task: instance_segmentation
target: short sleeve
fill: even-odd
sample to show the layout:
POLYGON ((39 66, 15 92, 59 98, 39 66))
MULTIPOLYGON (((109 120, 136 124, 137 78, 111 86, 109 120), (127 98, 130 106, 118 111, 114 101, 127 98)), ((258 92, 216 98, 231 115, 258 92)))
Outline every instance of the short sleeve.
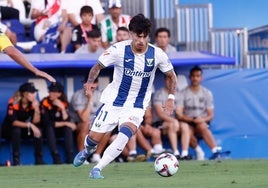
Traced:
POLYGON ((156 52, 158 63, 159 61, 158 67, 163 73, 167 72, 173 69, 173 66, 167 55, 164 51, 159 48, 156 48, 156 52))
POLYGON ((6 48, 10 46, 14 46, 13 45, 9 39, 5 34, 1 33, 0 34, 0 50, 2 51, 6 48))

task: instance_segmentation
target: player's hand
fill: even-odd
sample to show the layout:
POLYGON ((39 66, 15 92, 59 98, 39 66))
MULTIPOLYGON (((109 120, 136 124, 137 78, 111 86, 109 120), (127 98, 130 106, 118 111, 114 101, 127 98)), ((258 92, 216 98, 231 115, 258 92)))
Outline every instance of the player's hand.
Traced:
POLYGON ((165 110, 164 110, 166 114, 171 115, 173 113, 174 109, 174 100, 172 99, 168 99, 166 102, 165 106, 165 110))
POLYGON ((50 81, 51 82, 56 82, 55 78, 45 72, 38 70, 35 72, 36 77, 37 76, 39 76, 44 78, 50 81))
POLYGON ((91 97, 92 97, 93 93, 93 91, 94 91, 96 87, 95 88, 95 84, 91 83, 85 83, 84 86, 85 95, 91 97))

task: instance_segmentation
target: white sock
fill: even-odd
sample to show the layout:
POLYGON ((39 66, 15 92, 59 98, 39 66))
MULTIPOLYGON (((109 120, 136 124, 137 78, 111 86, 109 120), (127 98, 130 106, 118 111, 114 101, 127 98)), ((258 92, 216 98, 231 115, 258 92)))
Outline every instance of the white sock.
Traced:
POLYGON ((153 147, 154 151, 157 153, 164 151, 163 150, 162 144, 155 144, 153 147))
POLYGON ((101 170, 105 167, 118 156, 120 155, 120 154, 123 150, 125 146, 129 140, 129 138, 124 134, 120 132, 119 133, 115 140, 108 146, 104 152, 102 157, 98 164, 93 168, 97 168, 101 170))
POLYGON ((180 155, 180 152, 177 150, 172 153, 175 155, 180 155))
POLYGON ((212 148, 211 152, 212 150, 212 153, 216 153, 218 151, 218 147, 213 147, 215 148, 212 148))
POLYGON ((129 150, 129 155, 133 155, 131 154, 136 155, 137 153, 137 151, 135 150, 131 150, 130 152, 129 150))
POLYGON ((197 144, 196 148, 194 148, 197 154, 198 153, 203 152, 202 148, 198 145, 197 144))
POLYGON ((182 157, 188 156, 188 150, 182 150, 181 158, 182 157))

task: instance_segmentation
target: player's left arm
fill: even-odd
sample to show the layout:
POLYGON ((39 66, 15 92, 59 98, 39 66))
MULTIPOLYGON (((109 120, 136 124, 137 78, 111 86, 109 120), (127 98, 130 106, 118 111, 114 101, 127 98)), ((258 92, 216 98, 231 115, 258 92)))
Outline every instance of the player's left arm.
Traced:
POLYGON ((165 109, 166 113, 170 115, 173 112, 174 108, 175 93, 176 89, 177 82, 177 78, 174 70, 173 69, 165 73, 168 81, 167 80, 167 84, 166 86, 168 90, 168 98, 166 102, 165 109))

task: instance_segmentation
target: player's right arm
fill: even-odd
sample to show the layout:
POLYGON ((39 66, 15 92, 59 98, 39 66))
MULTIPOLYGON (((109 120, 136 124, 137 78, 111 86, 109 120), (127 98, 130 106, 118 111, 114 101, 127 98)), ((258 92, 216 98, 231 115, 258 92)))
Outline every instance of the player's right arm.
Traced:
POLYGON ((98 76, 100 72, 104 67, 99 61, 98 63, 97 63, 90 69, 87 82, 84 85, 85 94, 88 95, 92 95, 92 91, 93 92, 95 85, 94 87, 94 82, 95 80, 98 76))

